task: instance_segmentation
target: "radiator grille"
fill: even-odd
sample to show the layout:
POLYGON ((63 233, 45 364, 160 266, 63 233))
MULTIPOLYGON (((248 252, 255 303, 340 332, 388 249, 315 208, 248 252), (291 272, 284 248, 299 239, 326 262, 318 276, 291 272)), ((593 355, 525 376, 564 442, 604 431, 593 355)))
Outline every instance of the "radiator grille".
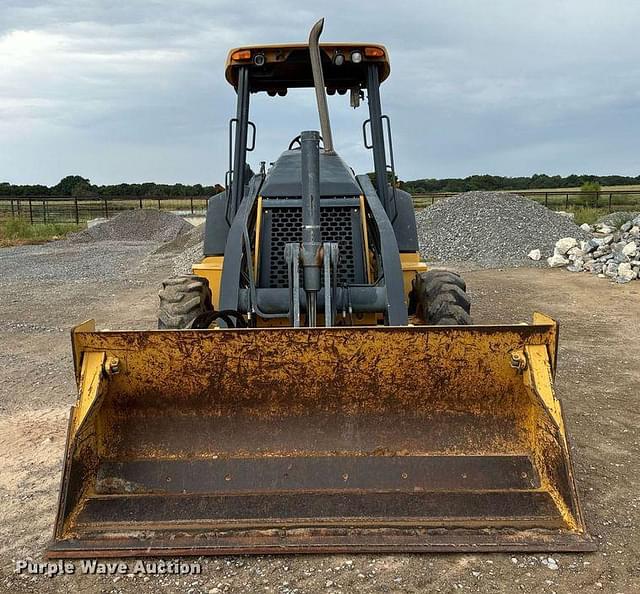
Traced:
MULTIPOLYGON (((284 257, 285 243, 302 241, 302 213, 300 207, 277 207, 270 209, 271 226, 269 279, 269 288, 286 288, 288 284, 287 264, 284 257)), ((321 227, 323 240, 338 243, 340 257, 337 274, 339 284, 352 284, 356 282, 356 270, 354 253, 353 222, 354 210, 357 215, 357 209, 351 206, 322 206, 321 211, 321 227)))

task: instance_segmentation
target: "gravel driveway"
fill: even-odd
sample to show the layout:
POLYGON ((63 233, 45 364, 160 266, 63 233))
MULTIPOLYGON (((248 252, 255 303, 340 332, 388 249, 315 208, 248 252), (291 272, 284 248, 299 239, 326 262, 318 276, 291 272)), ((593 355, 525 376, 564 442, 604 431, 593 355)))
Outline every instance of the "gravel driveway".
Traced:
POLYGON ((51 578, 14 574, 15 560, 28 557, 40 562, 53 525, 69 405, 75 400, 68 329, 74 324, 95 316, 99 328, 146 329, 154 328, 157 285, 171 267, 170 258, 147 257, 158 245, 153 243, 118 243, 74 244, 60 243, 0 249, 0 497, 0 591, 11 592, 169 592, 264 592, 268 593, 337 592, 525 592, 548 593, 599 592, 632 594, 640 591, 640 540, 638 533, 640 494, 638 448, 640 361, 637 338, 640 334, 640 289, 633 285, 613 285, 591 276, 544 269, 473 270, 466 274, 477 322, 527 321, 535 308, 552 315, 561 321, 561 346, 557 387, 565 405, 568 427, 573 438, 578 484, 588 525, 600 544, 600 552, 589 554, 529 555, 490 554, 227 557, 202 560, 201 576, 65 576, 51 578))

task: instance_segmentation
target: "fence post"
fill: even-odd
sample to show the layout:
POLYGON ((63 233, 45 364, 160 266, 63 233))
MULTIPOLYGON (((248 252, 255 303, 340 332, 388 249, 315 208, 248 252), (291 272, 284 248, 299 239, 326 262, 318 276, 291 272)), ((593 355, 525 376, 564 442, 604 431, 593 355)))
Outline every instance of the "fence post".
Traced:
POLYGON ((160 210, 161 209, 160 198, 158 198, 158 210, 160 210))
POLYGON ((193 196, 190 197, 191 214, 193 215, 194 213, 193 196))
POLYGON ((33 218, 32 205, 32 201, 30 197, 29 200, 29 208, 30 220, 30 224, 33 224, 33 218))
POLYGON ((11 199, 11 215, 13 219, 15 217, 14 210, 14 201, 15 200, 11 199))
POLYGON ((106 219, 109 216, 107 199, 105 196, 104 201, 104 215, 106 219))
POLYGON ((565 200, 565 211, 567 211, 569 207, 569 196, 567 192, 565 200))
POLYGON ((433 194, 431 197, 431 205, 433 206, 435 201, 435 197, 433 194))
POLYGON ((548 194, 549 193, 545 192, 545 207, 548 207, 548 194))
POLYGON ((139 199, 139 206, 141 210, 143 207, 143 200, 141 196, 139 199))
POLYGON ((599 196, 600 192, 598 191, 596 191, 595 200, 595 208, 598 208, 599 206, 599 196))
POLYGON ((78 198, 76 197, 74 198, 75 212, 75 220, 77 226, 79 223, 79 215, 78 202, 78 198))
POLYGON ((43 205, 43 220, 46 225, 47 219, 47 208, 46 204, 47 204, 45 200, 42 201, 43 205))
POLYGON ((608 199, 608 211, 609 213, 612 212, 612 194, 610 191, 608 199))

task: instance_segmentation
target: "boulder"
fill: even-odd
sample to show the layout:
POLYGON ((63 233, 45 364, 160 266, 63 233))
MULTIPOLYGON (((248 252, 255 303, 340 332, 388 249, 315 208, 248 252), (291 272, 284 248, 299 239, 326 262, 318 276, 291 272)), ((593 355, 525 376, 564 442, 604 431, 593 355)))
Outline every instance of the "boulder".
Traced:
POLYGON ((584 269, 584 263, 582 259, 578 258, 571 264, 571 265, 567 266, 567 270, 571 272, 582 272, 584 269))
POLYGON ((625 256, 632 257, 636 255, 638 250, 638 247, 635 241, 631 241, 631 242, 627 244, 622 248, 622 252, 625 256))
POLYGON ((615 262, 608 262, 604 268, 603 269, 604 274, 609 277, 614 278, 618 275, 618 270, 619 264, 615 262))
POLYGON ((601 272, 602 268, 601 264, 594 260, 591 259, 589 260, 584 261, 584 270, 593 273, 601 272))
POLYGON ((630 263, 621 263, 618 265, 617 272, 616 281, 619 283, 624 283, 628 282, 637 278, 637 273, 632 267, 630 263))
POLYGON ((582 242, 581 247, 582 250, 585 254, 593 252, 599 247, 600 247, 600 241, 595 239, 591 239, 585 242, 582 242))
POLYGON ((565 258, 562 254, 560 254, 556 251, 554 251, 554 255, 548 258, 547 257, 547 262, 550 267, 557 267, 564 266, 569 264, 569 260, 565 258))
POLYGON ((535 249, 530 251, 527 255, 531 260, 538 261, 541 259, 541 253, 540 249, 535 249))
POLYGON ((567 254, 568 250, 578 245, 578 243, 576 239, 572 237, 567 237, 561 239, 557 241, 555 245, 555 249, 554 253, 561 255, 567 254))

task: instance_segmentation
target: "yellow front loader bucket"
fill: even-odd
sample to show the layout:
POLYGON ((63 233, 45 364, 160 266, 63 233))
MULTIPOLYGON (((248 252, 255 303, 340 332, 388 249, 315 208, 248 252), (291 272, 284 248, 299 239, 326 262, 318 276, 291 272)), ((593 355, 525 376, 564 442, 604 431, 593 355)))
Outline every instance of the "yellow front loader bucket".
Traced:
POLYGON ((557 325, 549 318, 536 314, 533 324, 516 326, 293 328, 128 332, 95 332, 92 321, 73 330, 73 342, 79 397, 71 413, 58 515, 50 557, 232 554, 236 553, 434 551, 552 551, 593 549, 578 502, 562 410, 552 385, 557 347, 557 325))

